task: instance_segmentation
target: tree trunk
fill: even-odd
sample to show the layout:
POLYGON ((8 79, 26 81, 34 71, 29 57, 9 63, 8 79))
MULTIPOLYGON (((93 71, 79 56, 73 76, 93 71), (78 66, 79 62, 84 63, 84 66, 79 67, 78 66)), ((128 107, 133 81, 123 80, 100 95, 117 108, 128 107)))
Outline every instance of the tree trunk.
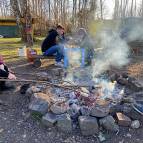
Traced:
POLYGON ((32 19, 30 11, 30 8, 28 3, 27 0, 21 0, 23 1, 16 0, 12 0, 10 1, 11 5, 12 9, 13 9, 14 15, 16 18, 17 26, 18 24, 21 36, 21 40, 29 47, 31 47, 33 44, 32 26, 32 19))
POLYGON ((103 21, 103 0, 100 0, 100 12, 101 10, 100 15, 100 17, 103 21))

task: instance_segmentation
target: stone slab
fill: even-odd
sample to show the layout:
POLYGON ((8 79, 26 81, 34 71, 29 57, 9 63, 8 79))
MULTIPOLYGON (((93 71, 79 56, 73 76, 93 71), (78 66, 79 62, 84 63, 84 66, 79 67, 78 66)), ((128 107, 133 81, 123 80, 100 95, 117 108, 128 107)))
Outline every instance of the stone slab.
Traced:
POLYGON ((80 116, 79 119, 79 124, 82 135, 89 136, 87 135, 91 135, 98 134, 99 130, 98 123, 97 124, 97 119, 95 117, 87 116, 80 116))

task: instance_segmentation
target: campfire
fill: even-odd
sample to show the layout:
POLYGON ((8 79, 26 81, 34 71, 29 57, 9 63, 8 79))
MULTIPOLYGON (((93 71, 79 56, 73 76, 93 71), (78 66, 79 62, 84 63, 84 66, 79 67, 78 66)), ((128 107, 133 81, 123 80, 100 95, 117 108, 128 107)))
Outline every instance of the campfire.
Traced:
MULTIPOLYGON (((143 120, 141 112, 138 110, 137 106, 142 104, 138 104, 138 101, 142 99, 142 91, 143 87, 137 80, 130 77, 124 73, 121 75, 115 73, 111 75, 111 74, 107 73, 97 77, 92 80, 82 71, 78 70, 77 77, 73 73, 72 81, 63 81, 63 85, 69 86, 70 87, 75 86, 78 88, 62 88, 58 87, 39 84, 32 86, 27 89, 26 94, 30 99, 29 109, 31 112, 32 116, 37 117, 41 120, 44 125, 49 128, 56 127, 60 131, 72 133, 75 130, 80 129, 81 133, 86 136, 95 134, 100 136, 100 133, 105 130, 117 133, 120 131, 120 126, 123 126, 131 128, 140 128, 140 122, 143 120), (82 73, 82 75, 78 76, 79 73, 82 73)), ((58 74, 58 76, 68 75, 68 73, 64 74, 60 71, 63 74, 58 74)), ((64 79, 68 79, 65 76, 64 79)))

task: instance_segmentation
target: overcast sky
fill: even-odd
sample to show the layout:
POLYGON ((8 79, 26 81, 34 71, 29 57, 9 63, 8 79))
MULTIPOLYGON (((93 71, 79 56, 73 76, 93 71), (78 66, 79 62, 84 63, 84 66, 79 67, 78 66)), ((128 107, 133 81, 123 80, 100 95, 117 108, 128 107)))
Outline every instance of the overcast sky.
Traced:
POLYGON ((111 18, 113 14, 114 7, 114 3, 113 0, 107 0, 105 1, 107 6, 108 11, 108 15, 110 15, 107 17, 111 18))

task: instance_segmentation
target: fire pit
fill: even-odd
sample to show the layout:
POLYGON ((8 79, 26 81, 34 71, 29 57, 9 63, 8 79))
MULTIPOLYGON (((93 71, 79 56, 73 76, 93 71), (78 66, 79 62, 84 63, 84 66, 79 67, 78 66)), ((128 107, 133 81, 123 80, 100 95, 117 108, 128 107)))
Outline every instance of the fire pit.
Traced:
MULTIPOLYGON (((87 74, 82 72, 82 76, 75 76, 73 73, 72 81, 68 82, 64 82, 64 85, 73 85, 79 87, 75 89, 66 89, 58 87, 54 87, 44 86, 35 85, 35 88, 31 87, 27 90, 26 94, 31 96, 31 100, 29 108, 32 113, 40 115, 41 120, 44 125, 50 128, 55 126, 59 130, 65 132, 69 132, 71 133, 79 128, 83 135, 90 135, 99 134, 101 130, 106 130, 118 133, 119 129, 119 126, 127 126, 133 128, 134 119, 139 122, 143 119, 141 114, 131 106, 135 104, 136 96, 132 94, 127 94, 125 90, 133 90, 129 87, 139 88, 142 92, 142 85, 137 82, 137 80, 130 80, 130 77, 121 75, 112 77, 112 81, 110 78, 102 78, 106 75, 95 78, 91 81, 92 80, 85 75, 87 74), (87 85, 84 87, 80 87, 81 84, 87 85), (125 84, 122 84, 122 82, 118 82, 119 80, 121 81, 123 80, 125 84), (136 116, 131 115, 136 113, 136 116)), ((77 72, 80 73, 80 71, 77 72)))

